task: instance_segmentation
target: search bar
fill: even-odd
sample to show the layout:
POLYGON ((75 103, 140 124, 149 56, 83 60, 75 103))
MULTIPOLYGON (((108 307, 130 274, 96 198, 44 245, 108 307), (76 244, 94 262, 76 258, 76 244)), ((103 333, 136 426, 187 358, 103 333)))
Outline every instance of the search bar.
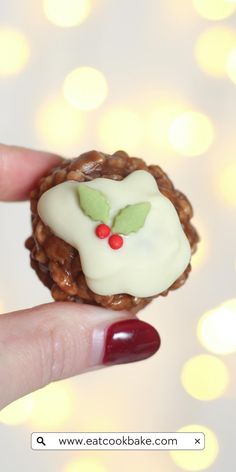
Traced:
POLYGON ((40 432, 33 432, 31 436, 31 448, 34 450, 203 450, 205 447, 205 436, 203 432, 148 432, 98 432, 40 432))

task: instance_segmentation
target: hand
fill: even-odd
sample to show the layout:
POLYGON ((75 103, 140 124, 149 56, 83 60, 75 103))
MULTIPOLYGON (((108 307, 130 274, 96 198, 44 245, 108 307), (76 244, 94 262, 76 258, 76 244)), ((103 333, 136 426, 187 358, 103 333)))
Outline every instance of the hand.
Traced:
MULTIPOLYGON (((158 333, 152 326, 123 311, 117 312, 87 305, 81 305, 69 302, 56 302, 0 316, 0 377, 1 381, 0 398, 0 408, 28 393, 47 385, 48 383, 101 367, 113 364, 132 362, 144 359, 154 354, 159 349, 160 341, 158 333)), ((39 178, 43 175, 53 166, 60 162, 60 157, 45 153, 33 151, 21 148, 0 145, 0 201, 16 201, 28 199, 30 190, 36 185, 39 178)))

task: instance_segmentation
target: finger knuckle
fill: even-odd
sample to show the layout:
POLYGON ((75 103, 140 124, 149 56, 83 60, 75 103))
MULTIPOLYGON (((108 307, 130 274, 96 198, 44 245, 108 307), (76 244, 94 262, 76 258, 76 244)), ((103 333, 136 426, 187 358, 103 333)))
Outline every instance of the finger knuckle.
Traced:
POLYGON ((74 363, 76 352, 75 340, 72 332, 67 328, 61 325, 60 322, 56 322, 53 326, 51 323, 44 325, 41 332, 42 346, 40 350, 42 379, 42 384, 45 385, 53 381, 65 378, 70 375, 70 371, 74 363))

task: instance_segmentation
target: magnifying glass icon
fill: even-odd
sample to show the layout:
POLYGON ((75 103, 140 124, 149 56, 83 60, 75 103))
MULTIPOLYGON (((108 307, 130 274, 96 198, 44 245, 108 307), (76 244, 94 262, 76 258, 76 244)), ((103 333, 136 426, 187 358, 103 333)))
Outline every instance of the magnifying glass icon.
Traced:
POLYGON ((36 440, 38 444, 43 444, 45 447, 46 445, 42 436, 37 437, 37 440, 36 440))

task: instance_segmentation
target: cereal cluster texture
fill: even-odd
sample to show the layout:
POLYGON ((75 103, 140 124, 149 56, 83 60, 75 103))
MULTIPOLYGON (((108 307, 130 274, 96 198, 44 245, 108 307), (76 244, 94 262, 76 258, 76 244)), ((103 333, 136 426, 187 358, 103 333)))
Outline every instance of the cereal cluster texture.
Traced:
MULTIPOLYGON (((48 175, 41 178, 37 187, 30 194, 32 218, 32 235, 26 240, 26 246, 30 253, 31 266, 36 272, 41 281, 50 289, 53 298, 57 301, 69 301, 100 306, 114 310, 127 310, 136 313, 157 297, 139 298, 124 293, 108 296, 101 296, 91 291, 86 282, 81 265, 79 252, 74 248, 59 238, 43 223, 38 214, 37 209, 38 200, 44 192, 61 183, 70 180, 81 182, 91 181, 96 178, 102 177, 115 180, 121 180, 134 171, 142 169, 152 174, 156 181, 160 192, 172 202, 179 216, 184 231, 189 241, 193 253, 194 253, 199 239, 196 231, 190 221, 193 215, 193 211, 190 203, 184 194, 175 189, 171 181, 158 165, 148 165, 141 159, 134 157, 129 157, 124 151, 118 151, 112 155, 108 155, 101 152, 93 151, 82 154, 78 158, 62 160, 59 166, 52 169, 48 175)), ((185 282, 191 269, 190 263, 181 276, 166 290, 159 295, 166 296, 170 290, 174 290, 182 286, 185 282)))

